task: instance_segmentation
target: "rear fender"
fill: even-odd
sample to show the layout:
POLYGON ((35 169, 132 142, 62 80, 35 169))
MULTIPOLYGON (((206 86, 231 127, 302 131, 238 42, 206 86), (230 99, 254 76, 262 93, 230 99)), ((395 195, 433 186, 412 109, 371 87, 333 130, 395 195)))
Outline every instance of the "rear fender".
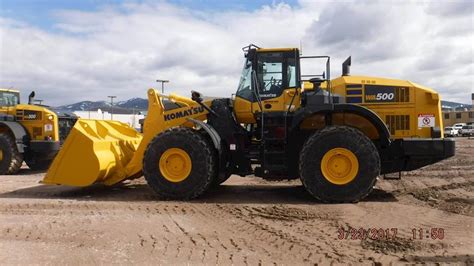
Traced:
POLYGON ((5 121, 1 121, 0 123, 0 127, 5 127, 12 133, 15 138, 15 142, 18 150, 20 153, 24 153, 25 145, 28 141, 28 134, 27 132, 22 125, 16 122, 5 121))
POLYGON ((391 142, 390 139, 390 133, 385 123, 376 113, 369 109, 358 105, 348 104, 338 104, 334 106, 335 112, 344 112, 353 113, 364 117, 372 123, 376 128, 379 134, 381 146, 389 146, 391 142))
POLYGON ((327 114, 327 115, 344 113, 353 114, 360 116, 368 120, 376 129, 379 136, 379 140, 381 145, 385 147, 390 145, 390 133, 387 127, 382 119, 375 113, 369 109, 358 105, 348 104, 324 104, 326 105, 309 106, 302 108, 296 112, 295 116, 292 122, 292 130, 298 130, 299 127, 304 120, 316 114, 327 114))

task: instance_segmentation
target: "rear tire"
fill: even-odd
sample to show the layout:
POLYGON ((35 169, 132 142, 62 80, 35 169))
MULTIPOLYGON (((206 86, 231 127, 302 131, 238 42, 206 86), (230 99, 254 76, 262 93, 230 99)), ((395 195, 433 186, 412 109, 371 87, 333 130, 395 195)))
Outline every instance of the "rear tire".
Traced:
POLYGON ((152 189, 163 199, 186 200, 195 198, 203 194, 210 186, 216 174, 215 162, 216 164, 215 152, 209 142, 198 132, 192 129, 183 127, 175 127, 167 130, 158 135, 150 142, 144 155, 143 170, 145 178, 152 189), (174 160, 178 162, 172 166, 167 166, 174 160))
POLYGON ((40 160, 36 158, 31 158, 33 159, 25 159, 25 161, 29 168, 34 171, 44 171, 48 169, 52 162, 52 160, 40 160))
POLYGON ((377 148, 370 139, 357 129, 345 126, 330 126, 315 132, 306 142, 301 152, 299 168, 301 181, 309 193, 316 198, 324 202, 338 203, 345 202, 358 202, 369 194, 372 190, 377 178, 380 173, 380 160, 377 148))
POLYGON ((3 175, 14 174, 18 172, 23 162, 23 156, 18 150, 14 138, 10 135, 6 133, 0 133, 0 174, 3 175))

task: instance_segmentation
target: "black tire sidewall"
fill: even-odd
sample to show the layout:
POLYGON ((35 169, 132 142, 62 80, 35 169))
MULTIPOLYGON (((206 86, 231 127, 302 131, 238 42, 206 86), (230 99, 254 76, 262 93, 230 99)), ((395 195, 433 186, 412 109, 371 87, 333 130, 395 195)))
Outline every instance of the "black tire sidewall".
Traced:
POLYGON ((380 173, 380 161, 377 149, 370 140, 358 130, 346 127, 332 127, 314 135, 308 141, 306 145, 305 152, 301 158, 302 165, 300 171, 302 180, 307 190, 315 197, 326 202, 353 202, 358 201, 365 196, 371 191, 377 177, 380 173), (330 182, 325 178, 321 170, 321 165, 323 157, 328 151, 335 148, 344 148, 349 150, 356 156, 359 166, 358 172, 355 178, 347 184, 341 185, 337 185, 330 182))
POLYGON ((0 174, 5 173, 8 171, 11 165, 13 156, 13 151, 8 140, 7 140, 5 135, 0 135, 0 149, 2 150, 3 154, 3 158, 0 162, 0 174))

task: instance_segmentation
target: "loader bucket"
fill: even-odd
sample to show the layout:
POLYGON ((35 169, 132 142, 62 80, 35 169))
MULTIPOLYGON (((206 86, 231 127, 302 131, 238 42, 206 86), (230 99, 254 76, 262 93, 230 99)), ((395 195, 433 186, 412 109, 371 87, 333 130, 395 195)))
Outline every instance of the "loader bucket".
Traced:
POLYGON ((114 121, 92 120, 79 119, 65 141, 63 146, 51 165, 42 183, 53 184, 58 184, 74 186, 86 186, 96 183, 103 183, 107 185, 112 185, 121 181, 129 177, 125 168, 132 158, 138 147, 143 136, 134 129, 123 123, 114 121))

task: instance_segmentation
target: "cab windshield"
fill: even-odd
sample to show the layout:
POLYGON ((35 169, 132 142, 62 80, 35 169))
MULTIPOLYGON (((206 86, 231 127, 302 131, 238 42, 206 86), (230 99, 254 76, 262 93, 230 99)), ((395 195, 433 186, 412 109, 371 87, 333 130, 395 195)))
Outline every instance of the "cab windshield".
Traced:
POLYGON ((247 59, 245 62, 240 79, 239 85, 236 94, 236 96, 246 99, 251 101, 253 98, 253 94, 251 88, 251 80, 252 66, 251 62, 247 59))
POLYGON ((18 104, 19 104, 19 94, 18 92, 4 91, 0 91, 0 106, 14 106, 18 104))

